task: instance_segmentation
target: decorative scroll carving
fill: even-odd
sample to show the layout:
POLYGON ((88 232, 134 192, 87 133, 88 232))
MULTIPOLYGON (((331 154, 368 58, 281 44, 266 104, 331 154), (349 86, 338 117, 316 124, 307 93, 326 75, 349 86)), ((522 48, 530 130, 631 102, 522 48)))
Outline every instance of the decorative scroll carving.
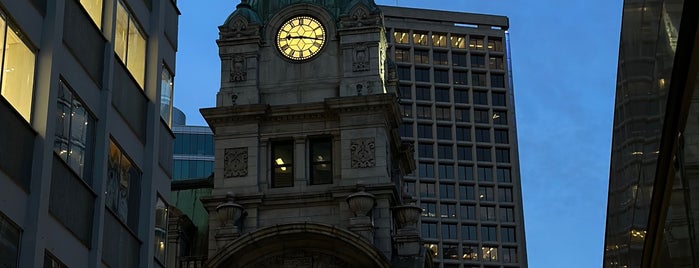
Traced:
POLYGON ((248 170, 247 172, 248 165, 248 147, 242 147, 240 148, 226 148, 224 151, 224 174, 226 178, 247 176, 248 170))
POLYGON ((369 52, 368 48, 364 45, 358 45, 358 46, 354 48, 353 59, 353 71, 355 72, 364 71, 368 71, 369 69, 369 52))
POLYGON ((239 55, 234 55, 232 59, 231 66, 231 70, 230 77, 231 81, 237 82, 241 81, 245 81, 247 76, 245 59, 243 56, 239 55))
POLYGON ((367 26, 380 25, 381 23, 381 18, 376 12, 372 12, 368 7, 363 4, 358 4, 349 12, 349 16, 344 17, 341 21, 342 26, 346 28, 359 27, 367 26))
POLYGON ((375 166, 375 142, 374 138, 362 138, 358 139, 352 139, 350 151, 351 151, 351 168, 367 168, 375 166))
POLYGON ((219 35, 221 40, 229 39, 234 38, 238 38, 252 36, 258 36, 259 34, 260 25, 256 23, 250 23, 244 16, 238 15, 233 18, 229 24, 219 27, 219 35))

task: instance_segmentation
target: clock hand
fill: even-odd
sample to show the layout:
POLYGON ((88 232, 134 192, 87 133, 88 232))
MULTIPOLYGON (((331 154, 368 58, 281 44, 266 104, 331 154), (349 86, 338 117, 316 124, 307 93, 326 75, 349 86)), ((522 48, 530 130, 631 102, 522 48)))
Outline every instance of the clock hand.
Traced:
POLYGON ((321 38, 317 38, 301 36, 287 36, 286 38, 287 40, 296 39, 309 39, 318 40, 322 40, 321 38))

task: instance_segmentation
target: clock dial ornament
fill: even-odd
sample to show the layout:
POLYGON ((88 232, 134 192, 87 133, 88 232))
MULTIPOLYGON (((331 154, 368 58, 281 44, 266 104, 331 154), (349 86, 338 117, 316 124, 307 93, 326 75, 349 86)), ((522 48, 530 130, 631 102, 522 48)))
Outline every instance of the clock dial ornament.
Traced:
POLYGON ((277 35, 277 49, 286 57, 292 60, 301 61, 306 60, 318 54, 325 44, 326 38, 325 30, 322 24, 317 20, 311 17, 305 16, 299 16, 287 20, 280 28, 277 35))

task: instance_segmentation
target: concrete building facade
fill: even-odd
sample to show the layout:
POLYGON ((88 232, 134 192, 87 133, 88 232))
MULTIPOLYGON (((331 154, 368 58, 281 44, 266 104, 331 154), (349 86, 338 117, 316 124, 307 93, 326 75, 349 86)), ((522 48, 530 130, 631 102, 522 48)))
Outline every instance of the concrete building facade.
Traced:
POLYGON ((421 221, 422 238, 431 250, 437 267, 527 267, 521 185, 518 152, 513 89, 507 34, 509 23, 507 17, 501 16, 381 6, 385 22, 388 50, 395 62, 399 81, 398 90, 403 120, 400 130, 401 138, 416 149, 415 159, 417 170, 404 178, 410 194, 416 196, 423 211, 421 221))
POLYGON ((125 0, 0 0, 0 60, 2 68, 0 84, 0 118, 3 128, 0 132, 0 148, 4 153, 0 158, 0 267, 163 267, 165 262, 167 198, 170 194, 173 136, 170 125, 177 31, 178 11, 175 1, 125 0))

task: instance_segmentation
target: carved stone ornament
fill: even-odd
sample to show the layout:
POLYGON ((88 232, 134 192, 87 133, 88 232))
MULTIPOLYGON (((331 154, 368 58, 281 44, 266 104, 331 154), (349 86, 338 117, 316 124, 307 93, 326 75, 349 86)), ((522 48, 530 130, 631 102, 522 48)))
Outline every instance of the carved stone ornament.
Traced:
POLYGON ((247 170, 248 166, 248 147, 242 147, 240 148, 228 148, 224 150, 224 174, 226 178, 247 176, 248 172, 247 170))
POLYGON ((369 69, 369 52, 368 48, 364 45, 358 45, 358 46, 354 48, 353 65, 353 71, 355 72, 364 71, 368 71, 369 69))
POLYGON ((379 25, 381 24, 381 18, 378 14, 370 12, 369 8, 362 4, 358 4, 349 12, 349 16, 344 18, 341 22, 342 26, 346 28, 379 25))
POLYGON ((244 81, 247 79, 246 64, 245 59, 243 56, 239 55, 235 55, 232 59, 231 64, 231 68, 230 79, 235 82, 244 81))
POLYGON ((350 147, 351 155, 351 168, 367 168, 376 166, 375 153, 375 142, 374 138, 361 138, 359 139, 352 139, 350 147))

